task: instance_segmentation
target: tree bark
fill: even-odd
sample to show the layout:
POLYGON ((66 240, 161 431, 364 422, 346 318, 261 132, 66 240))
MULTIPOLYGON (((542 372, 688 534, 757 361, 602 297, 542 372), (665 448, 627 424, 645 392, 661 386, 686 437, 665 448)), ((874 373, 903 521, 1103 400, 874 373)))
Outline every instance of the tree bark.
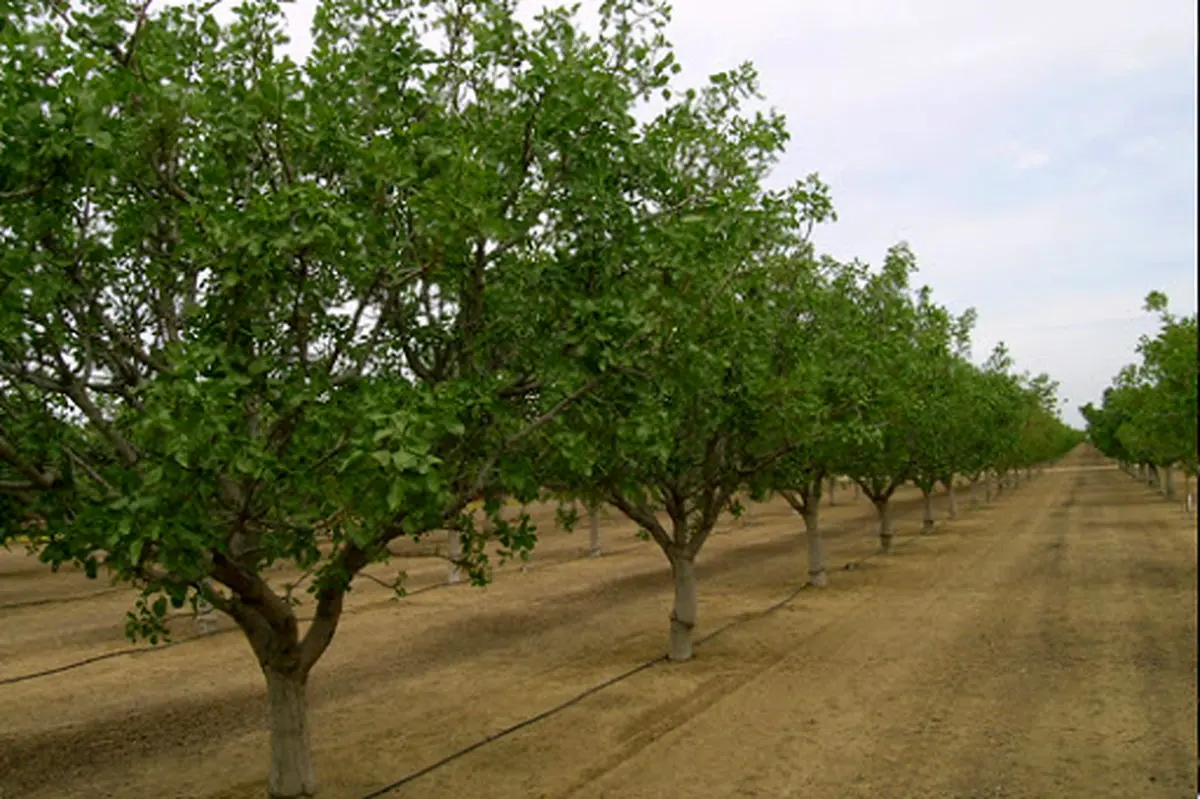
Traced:
POLYGON ((676 553, 671 556, 671 564, 674 582, 674 606, 670 617, 669 660, 679 662, 688 660, 692 657, 693 643, 693 632, 698 614, 698 600, 693 557, 683 553, 676 553))
POLYGON ((462 550, 460 533, 456 530, 448 530, 448 556, 450 560, 450 564, 447 579, 447 584, 453 585, 461 582, 462 576, 462 571, 458 563, 462 556, 462 550))
POLYGON ((598 512, 596 508, 589 506, 588 510, 589 530, 589 552, 591 557, 598 557, 601 553, 601 545, 598 512))
POLYGON ((958 518, 958 508, 953 475, 949 480, 944 483, 947 492, 948 506, 948 517, 953 520, 958 518))
POLYGON ((835 494, 837 486, 837 478, 832 476, 828 478, 828 486, 829 504, 831 507, 836 506, 836 499, 835 494))
POLYGON ((853 498, 856 503, 859 499, 861 494, 861 487, 855 482, 853 488, 854 486, 854 491, 853 498))
POLYGON ((808 557, 808 571, 809 583, 815 587, 822 588, 828 586, 828 577, 824 559, 823 542, 819 526, 819 503, 809 502, 803 515, 808 557))
POLYGON ((978 497, 978 480, 974 480, 970 482, 969 493, 969 502, 972 507, 978 506, 979 502, 978 497))
POLYGON ((267 684, 269 729, 270 733, 270 766, 268 792, 269 799, 310 799, 317 793, 307 716, 306 674, 298 671, 284 672, 264 667, 267 684))
POLYGON ((985 502, 990 504, 993 500, 993 481, 991 473, 989 472, 984 474, 985 492, 985 502))
POLYGON ((928 534, 934 531, 934 516, 932 491, 924 489, 922 489, 923 501, 923 521, 921 530, 922 534, 928 534))
POLYGON ((891 553, 892 549, 893 532, 889 499, 879 501, 874 501, 879 520, 880 551, 885 554, 891 553))

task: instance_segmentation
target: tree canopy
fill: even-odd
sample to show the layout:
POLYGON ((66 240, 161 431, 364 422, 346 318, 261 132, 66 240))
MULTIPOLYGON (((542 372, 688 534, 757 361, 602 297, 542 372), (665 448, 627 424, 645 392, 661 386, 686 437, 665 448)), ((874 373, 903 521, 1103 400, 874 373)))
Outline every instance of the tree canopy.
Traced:
POLYGON ((1099 407, 1089 403, 1080 409, 1087 422, 1088 439, 1104 453, 1125 463, 1165 469, 1180 468, 1193 477, 1197 470, 1197 434, 1198 398, 1197 316, 1179 317, 1169 312, 1167 296, 1155 290, 1146 296, 1144 310, 1159 315, 1159 330, 1154 336, 1142 336, 1136 348, 1142 361, 1122 368, 1105 391, 1099 407))

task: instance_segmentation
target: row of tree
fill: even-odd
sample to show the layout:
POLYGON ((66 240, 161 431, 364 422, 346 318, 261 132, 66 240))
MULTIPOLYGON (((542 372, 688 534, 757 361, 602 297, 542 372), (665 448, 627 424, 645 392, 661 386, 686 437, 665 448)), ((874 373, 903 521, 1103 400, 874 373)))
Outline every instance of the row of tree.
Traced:
POLYGON ((1198 386, 1200 379, 1197 316, 1177 316, 1168 311, 1168 297, 1156 291, 1147 295, 1143 310, 1158 314, 1160 326, 1155 336, 1142 336, 1137 346, 1140 363, 1124 366, 1105 391, 1099 408, 1090 403, 1080 409, 1087 423, 1087 435, 1092 444, 1152 486, 1161 489, 1168 499, 1176 499, 1175 473, 1180 470, 1185 476, 1185 495, 1191 495, 1191 481, 1197 474, 1198 459, 1197 450, 1198 386))
POLYGON ((696 616, 695 560, 723 512, 740 512, 739 497, 781 494, 806 520, 812 582, 825 583, 817 514, 823 480, 838 474, 855 480, 879 510, 882 549, 892 541, 889 500, 910 480, 928 496, 960 475, 990 492, 1078 443, 1057 417, 1053 382, 1014 375, 1002 346, 980 367, 968 359, 974 312, 954 316, 911 282, 916 260, 905 244, 891 248, 880 270, 816 255, 808 239, 814 225, 834 219, 827 187, 814 175, 780 191, 763 183, 789 137, 780 115, 753 110, 757 77, 749 65, 711 77, 703 88, 675 91, 676 62, 663 33, 669 11, 659 0, 604 0, 597 34, 584 33, 569 10, 547 10, 529 27, 517 22, 512 0, 326 0, 315 11, 312 52, 302 66, 281 55, 283 14, 275 0, 248 0, 224 26, 203 7, 50 0, 19 5, 0 30, 0 347, 0 537, 26 537, 47 562, 107 571, 143 589, 128 632, 157 639, 169 607, 202 600, 231 617, 245 634, 266 677, 272 750, 269 791, 276 798, 314 794, 306 705, 306 679, 334 636, 353 580, 397 539, 453 530, 459 566, 478 584, 489 579, 488 542, 510 557, 535 545, 531 522, 500 513, 505 498, 528 503, 545 491, 619 509, 663 549, 675 578, 670 657, 688 659, 696 616), (314 621, 302 630, 291 586, 271 585, 266 572, 280 562, 310 573, 314 621), (652 96, 663 109, 639 122, 652 96), (486 524, 471 510, 482 499, 486 524))

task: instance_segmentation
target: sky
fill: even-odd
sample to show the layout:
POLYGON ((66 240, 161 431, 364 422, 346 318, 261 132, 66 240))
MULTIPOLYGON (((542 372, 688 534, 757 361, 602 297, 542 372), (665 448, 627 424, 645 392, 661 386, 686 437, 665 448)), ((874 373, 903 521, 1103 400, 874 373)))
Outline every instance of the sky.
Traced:
MULTIPOLYGON (((1140 309, 1149 290, 1165 291, 1176 313, 1196 312, 1197 204, 1197 3, 1187 0, 676 0, 668 36, 674 44, 684 85, 700 85, 708 75, 750 60, 757 68, 768 104, 786 115, 793 141, 770 182, 782 186, 815 171, 831 188, 839 220, 813 233, 819 251, 878 264, 891 244, 908 241, 921 264, 916 281, 932 286, 935 298, 957 313, 972 306, 980 313, 972 350, 978 362, 1004 340, 1021 371, 1046 372, 1059 382, 1065 421, 1083 427, 1077 407, 1099 397, 1121 366, 1135 360, 1137 338, 1156 329, 1156 319, 1140 309)), ((314 0, 299 0, 288 7, 290 52, 302 61, 314 0)), ((525 0, 520 16, 530 19, 545 1, 525 0)), ((584 0, 584 15, 599 2, 584 0)))

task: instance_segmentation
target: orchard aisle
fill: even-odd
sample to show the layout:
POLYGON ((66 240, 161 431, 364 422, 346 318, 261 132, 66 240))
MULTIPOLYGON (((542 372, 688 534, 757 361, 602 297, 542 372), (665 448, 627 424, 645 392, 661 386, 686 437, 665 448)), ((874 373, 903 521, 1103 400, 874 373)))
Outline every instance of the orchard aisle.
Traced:
MULTIPOLYGON (((732 628, 698 649, 692 663, 655 667, 391 792, 388 797, 716 797, 1184 796, 1195 775, 1195 540, 1181 511, 1081 449, 1056 468, 983 509, 962 501, 963 518, 919 537, 920 498, 911 491, 900 505, 897 553, 846 571, 837 567, 875 550, 871 506, 862 500, 826 511, 831 587, 805 593, 781 611, 732 628)), ((466 588, 415 595, 396 610, 372 609, 345 618, 343 633, 314 677, 313 699, 321 799, 354 799, 663 652, 670 587, 662 557, 649 543, 632 549, 622 532, 622 554, 510 575, 483 591, 466 588)), ((0 689, 0 797, 149 797, 258 798, 266 754, 260 678, 242 639, 224 636, 152 655, 120 659, 0 689)), ((758 506, 747 529, 716 537, 701 558, 701 635, 778 600, 795 588, 805 569, 799 519, 789 509, 758 506)), ((86 601, 20 611, 40 614, 49 629, 91 605, 86 601)), ((550 536, 554 551, 582 547, 579 538, 550 536)))
MULTIPOLYGON (((597 799, 601 797, 922 797, 1186 797, 1196 790, 1196 537, 1181 511, 1113 469, 1067 468, 1048 473, 1005 503, 901 548, 899 555, 838 578, 828 593, 808 596, 788 610, 728 632, 687 665, 653 670, 522 735, 483 750, 394 796, 451 797, 491 784, 504 787, 489 796, 522 796, 521 768, 541 772, 523 783, 528 795, 597 799), (579 766, 570 780, 564 774, 572 757, 579 766)), ((1094 453, 1077 449, 1062 466, 1100 466, 1094 453)))

